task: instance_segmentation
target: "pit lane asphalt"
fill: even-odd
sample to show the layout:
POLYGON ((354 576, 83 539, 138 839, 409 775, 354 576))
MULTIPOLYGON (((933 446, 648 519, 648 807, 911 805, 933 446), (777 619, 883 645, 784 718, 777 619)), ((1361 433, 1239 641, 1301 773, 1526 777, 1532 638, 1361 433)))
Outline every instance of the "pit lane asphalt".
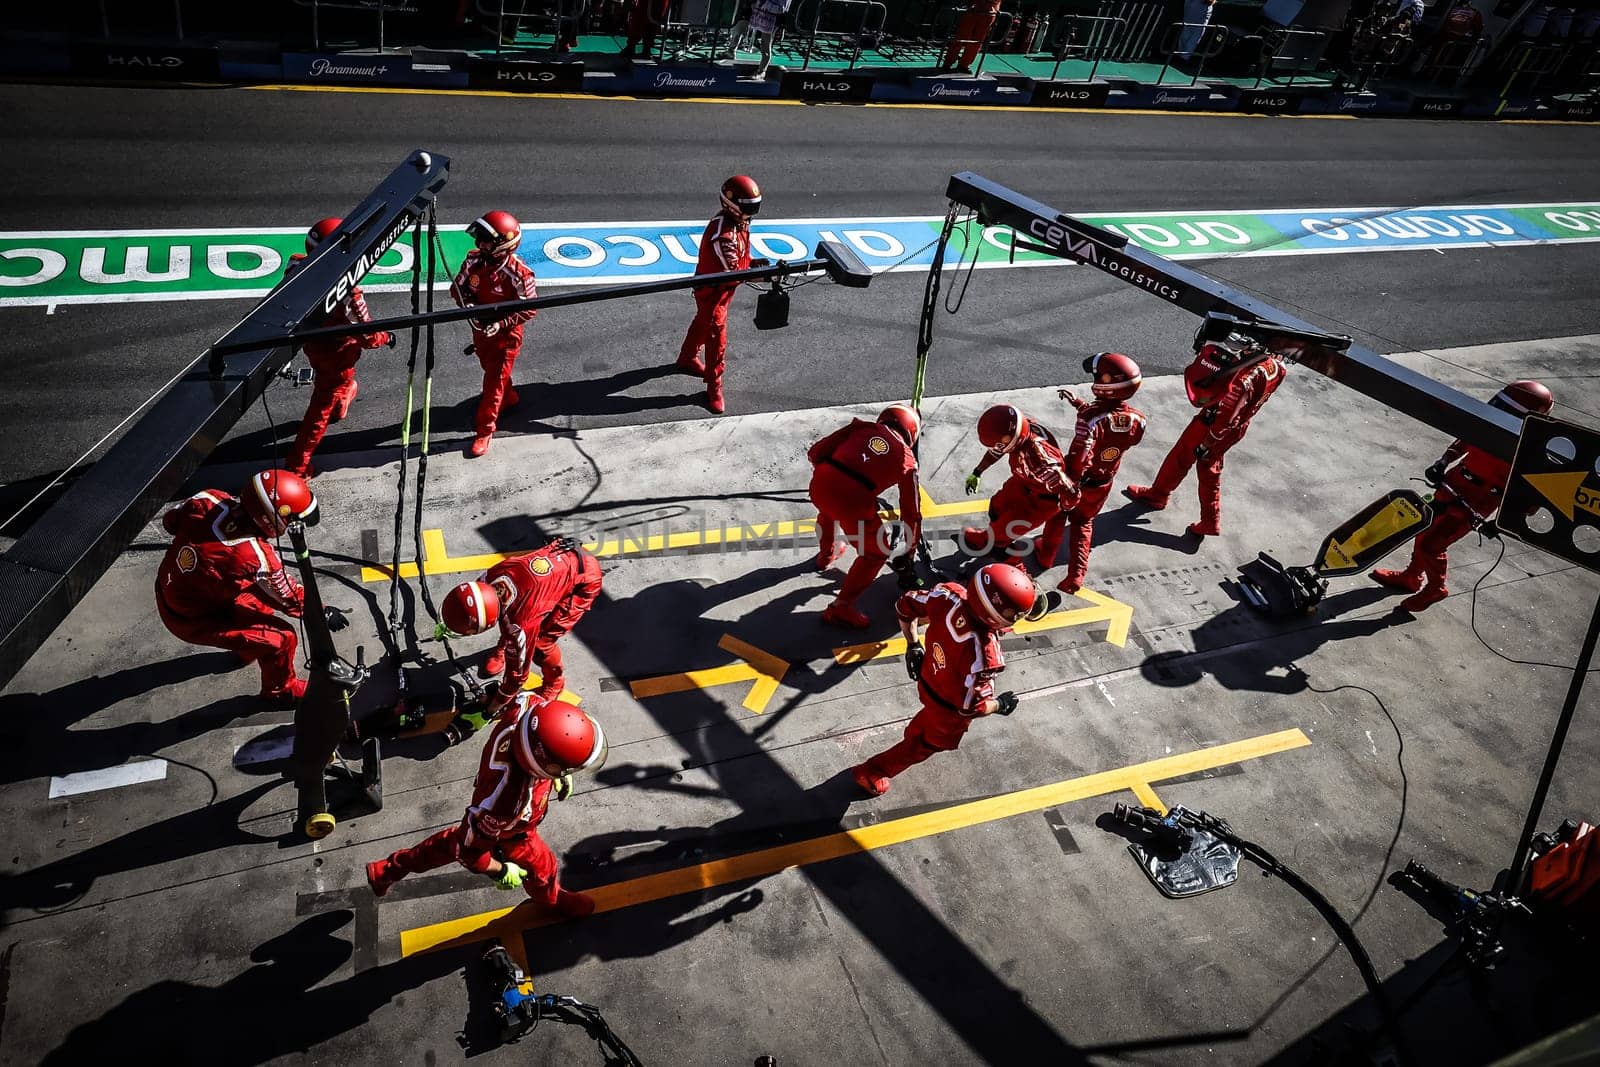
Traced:
MULTIPOLYGON (((296 225, 347 208, 412 147, 430 147, 454 158, 440 207, 450 222, 503 206, 528 221, 681 219, 707 216, 725 174, 745 170, 763 181, 770 215, 800 217, 941 213, 947 175, 971 168, 1067 210, 1301 207, 1580 200, 1600 196, 1600 133, 1580 126, 1073 114, 359 93, 0 86, 10 190, 6 230, 296 225)), ((1596 322, 1600 247, 1585 246, 1208 262, 1206 269, 1385 351, 1584 333, 1596 322)), ((58 471, 230 326, 251 304, 243 300, 0 309, 9 357, 0 366, 0 485, 58 471)), ((1111 280, 1083 272, 1023 271, 979 274, 959 318, 940 317, 931 394, 1038 386, 1074 376, 1079 354, 1113 347, 1134 354, 1152 374, 1180 366, 1192 320, 1111 280), (997 336, 1012 341, 1003 364, 987 357, 997 336)), ((750 296, 735 304, 728 391, 732 410, 748 412, 903 397, 910 379, 921 276, 881 277, 867 293, 818 288, 796 294, 790 330, 758 335, 749 324, 750 296), (860 351, 905 353, 905 361, 859 358, 860 351)), ((650 372, 672 357, 691 312, 687 296, 673 295, 546 314, 532 329, 515 379, 532 402, 516 425, 528 430, 696 418, 692 383, 650 372)), ((392 442, 403 401, 403 373, 368 356, 360 401, 322 447, 326 456, 392 442)), ((443 334, 435 432, 447 439, 467 432, 479 375, 457 331, 443 334)), ((266 424, 259 407, 223 446, 219 459, 261 454, 266 424)), ((280 429, 297 420, 305 396, 280 385, 271 394, 280 429)), ((402 311, 399 296, 372 299, 377 314, 402 311)))

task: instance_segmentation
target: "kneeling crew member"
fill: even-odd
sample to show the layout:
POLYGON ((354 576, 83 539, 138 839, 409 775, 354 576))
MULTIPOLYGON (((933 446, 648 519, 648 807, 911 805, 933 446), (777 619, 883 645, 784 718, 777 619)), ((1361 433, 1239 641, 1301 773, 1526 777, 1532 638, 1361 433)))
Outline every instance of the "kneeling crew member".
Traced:
POLYGON ((160 566, 155 586, 157 610, 169 632, 188 643, 230 649, 246 663, 258 663, 262 677, 261 696, 276 703, 293 702, 305 694, 306 681, 295 676, 296 629, 281 616, 301 617, 305 590, 286 573, 271 540, 283 534, 292 520, 315 524, 318 502, 303 478, 284 470, 268 470, 252 476, 239 498, 217 489, 204 490, 165 513, 162 525, 174 538, 160 566))

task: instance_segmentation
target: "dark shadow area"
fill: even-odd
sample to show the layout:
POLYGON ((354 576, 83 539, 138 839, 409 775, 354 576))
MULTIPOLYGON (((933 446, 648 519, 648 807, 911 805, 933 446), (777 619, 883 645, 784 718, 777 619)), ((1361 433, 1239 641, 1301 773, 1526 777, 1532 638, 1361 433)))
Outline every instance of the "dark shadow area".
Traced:
POLYGON ((213 801, 203 806, 144 826, 111 840, 23 873, 0 876, 0 901, 4 902, 0 920, 10 924, 24 911, 50 912, 71 906, 86 894, 97 879, 195 857, 231 846, 275 843, 278 837, 249 832, 239 825, 250 806, 285 782, 275 779, 252 786, 235 796, 213 801))
MULTIPOLYGON (((351 912, 337 911, 309 917, 288 932, 261 944, 251 954, 252 966, 218 986, 171 980, 159 982, 133 993, 92 1020, 80 1024, 42 1062, 47 1065, 80 1065, 110 1056, 127 1063, 202 1063, 259 1064, 287 1056, 303 1055, 305 1050, 366 1024, 375 1011, 421 985, 461 969, 462 955, 451 953, 423 954, 337 982, 320 985, 349 963, 353 947, 337 933, 351 921, 351 912)), ((443 1020, 429 1020, 433 1025, 450 1025, 443 1020)))
MULTIPOLYGON (((1177 534, 1157 529, 1152 525, 1163 512, 1155 511, 1135 501, 1125 501, 1118 508, 1104 511, 1095 519, 1094 546, 1115 542, 1143 544, 1190 556, 1198 553, 1205 539, 1186 531, 1187 524, 1199 516, 1197 510, 1191 509, 1191 516, 1186 521, 1180 514, 1164 521, 1180 528, 1177 534)), ((1174 511, 1174 505, 1169 505, 1167 511, 1174 511)))
POLYGON ((122 764, 132 755, 151 755, 239 719, 266 711, 264 703, 253 695, 230 696, 159 722, 132 722, 96 729, 70 729, 73 725, 130 698, 211 675, 219 675, 240 670, 257 671, 229 651, 207 650, 86 678, 43 693, 14 693, 0 699, 0 782, 10 783, 36 777, 60 776, 122 764))
MULTIPOLYGON (((1400 1025, 1424 1063, 1475 1065, 1492 1062, 1566 1027, 1593 1016, 1600 1001, 1600 976, 1593 967, 1592 948, 1560 930, 1539 928, 1533 919, 1510 926, 1505 932, 1506 953, 1491 971, 1469 966, 1454 940, 1445 940, 1406 964, 1383 984, 1400 1017, 1400 1025)), ((1266 1062, 1284 1067, 1308 1064, 1371 1064, 1373 1050, 1388 1044, 1376 1033, 1378 1013, 1369 994, 1352 1001, 1266 1062)), ((1584 1043, 1588 1051, 1538 1062, 1593 1063, 1597 1055, 1592 1032, 1584 1043)))
POLYGON ((1146 658, 1140 666, 1144 679, 1164 687, 1185 687, 1209 675, 1228 690, 1246 690, 1288 695, 1304 692, 1309 686, 1308 677, 1296 662, 1329 642, 1370 636, 1410 617, 1396 613, 1364 619, 1333 621, 1341 615, 1366 608, 1390 595, 1386 590, 1368 585, 1330 596, 1320 604, 1314 622, 1275 624, 1241 601, 1193 629, 1194 652, 1162 652, 1146 658), (1271 673, 1282 667, 1282 675, 1271 673))

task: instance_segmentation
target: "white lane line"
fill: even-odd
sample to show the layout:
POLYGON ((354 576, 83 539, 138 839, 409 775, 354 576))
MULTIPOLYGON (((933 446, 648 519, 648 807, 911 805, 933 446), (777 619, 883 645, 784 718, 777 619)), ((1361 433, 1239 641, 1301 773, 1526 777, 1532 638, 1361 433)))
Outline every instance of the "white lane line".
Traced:
POLYGON ((49 799, 119 788, 146 782, 165 780, 167 773, 167 761, 160 759, 148 759, 108 768, 74 773, 50 779, 49 799))

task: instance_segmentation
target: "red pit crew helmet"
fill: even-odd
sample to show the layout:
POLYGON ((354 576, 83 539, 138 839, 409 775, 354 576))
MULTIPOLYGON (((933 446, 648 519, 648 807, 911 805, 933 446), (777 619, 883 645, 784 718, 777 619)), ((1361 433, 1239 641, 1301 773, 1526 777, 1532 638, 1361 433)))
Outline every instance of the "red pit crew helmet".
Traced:
POLYGON ((497 593, 490 583, 478 579, 457 584, 445 597, 440 608, 441 620, 447 629, 456 634, 469 636, 484 632, 498 623, 501 607, 497 593))
POLYGON ((524 697, 529 703, 517 729, 515 755, 522 768, 535 777, 553 779, 572 773, 598 769, 605 761, 608 749, 603 730, 598 722, 576 707, 561 701, 541 702, 535 697, 524 697))
POLYGON ((915 446, 919 437, 922 420, 918 412, 907 404, 895 404, 883 410, 875 421, 896 431, 909 446, 915 446))
POLYGON ((522 235, 522 228, 519 221, 508 212, 496 210, 487 212, 467 227, 467 234, 475 243, 479 250, 490 256, 498 256, 510 253, 519 246, 522 235))
POLYGON ((1007 452, 1028 433, 1028 422, 1019 409, 1011 405, 996 405, 986 410, 978 421, 977 434, 981 444, 992 451, 1007 452))
POLYGON ((721 201, 725 209, 744 218, 749 218, 758 213, 762 205, 762 194, 759 186, 754 179, 746 175, 736 175, 726 179, 721 188, 721 201))
POLYGON ((306 234, 305 247, 308 254, 314 251, 324 240, 341 226, 343 221, 341 218, 329 217, 321 220, 314 224, 306 234))
POLYGON ((1136 393, 1143 381, 1139 365, 1128 356, 1113 352, 1103 352, 1087 358, 1083 364, 1084 370, 1093 376, 1092 391, 1096 397, 1106 400, 1126 400, 1136 393))
POLYGON ((1553 408, 1554 398, 1547 387, 1535 380, 1518 380, 1505 385, 1489 402, 1494 408, 1522 417, 1532 414, 1547 414, 1553 408))
POLYGON ((1019 618, 1034 619, 1037 610, 1047 607, 1046 598, 1039 596, 1038 590, 1031 578, 1017 567, 1003 563, 991 563, 979 568, 970 579, 968 600, 981 623, 990 629, 1000 631, 1010 630, 1019 618))
POLYGON ((292 472, 275 469, 259 472, 251 478, 240 495, 246 512, 265 536, 274 537, 283 534, 290 524, 297 521, 309 526, 315 525, 320 518, 317 499, 305 480, 292 472))

